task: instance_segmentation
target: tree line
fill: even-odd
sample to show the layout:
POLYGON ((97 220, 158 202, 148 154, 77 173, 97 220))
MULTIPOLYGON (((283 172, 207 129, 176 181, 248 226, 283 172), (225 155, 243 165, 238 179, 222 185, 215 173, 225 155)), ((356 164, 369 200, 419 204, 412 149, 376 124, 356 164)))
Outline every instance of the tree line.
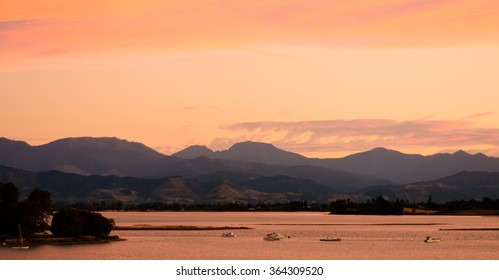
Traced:
POLYGON ((389 215, 417 214, 422 212, 412 210, 423 210, 433 214, 455 214, 464 211, 468 211, 488 209, 492 215, 494 213, 499 213, 499 199, 494 199, 486 197, 481 199, 463 200, 458 200, 442 203, 433 202, 430 196, 427 201, 415 202, 399 199, 393 200, 389 200, 382 196, 378 196, 361 202, 353 201, 349 199, 340 199, 327 203, 322 203, 302 201, 296 201, 273 203, 265 203, 265 202, 254 204, 227 202, 229 203, 202 203, 194 204, 184 203, 152 202, 135 204, 116 201, 112 202, 74 203, 68 205, 61 202, 55 205, 59 207, 65 207, 69 206, 74 208, 91 211, 104 211, 108 210, 119 211, 306 211, 329 212, 335 214, 389 215))

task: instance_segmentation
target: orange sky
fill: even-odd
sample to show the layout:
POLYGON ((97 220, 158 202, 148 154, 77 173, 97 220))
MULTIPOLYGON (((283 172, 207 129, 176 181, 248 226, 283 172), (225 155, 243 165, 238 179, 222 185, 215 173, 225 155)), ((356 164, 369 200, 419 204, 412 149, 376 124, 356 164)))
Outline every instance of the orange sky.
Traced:
POLYGON ((314 157, 337 157, 381 146, 410 153, 452 152, 459 149, 499 156, 499 2, 475 0, 463 1, 438 0, 404 1, 400 0, 330 1, 296 0, 268 1, 95 1, 94 0, 0 1, 0 110, 4 116, 0 126, 0 136, 26 141, 34 146, 60 138, 82 136, 113 136, 143 143, 167 154, 174 152, 193 144, 205 145, 215 150, 228 148, 232 143, 248 140, 270 142, 281 148, 314 157))

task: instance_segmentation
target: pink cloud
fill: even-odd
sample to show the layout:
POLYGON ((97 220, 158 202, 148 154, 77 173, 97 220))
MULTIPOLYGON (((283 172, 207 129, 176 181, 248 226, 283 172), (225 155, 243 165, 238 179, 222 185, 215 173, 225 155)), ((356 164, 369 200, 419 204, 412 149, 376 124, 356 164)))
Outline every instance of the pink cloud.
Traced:
POLYGON ((395 0, 338 1, 283 0, 279 1, 167 1, 153 5, 138 2, 124 6, 121 1, 110 2, 104 5, 98 1, 85 1, 85 5, 75 6, 62 2, 48 6, 33 2, 34 7, 28 11, 22 4, 10 3, 12 12, 3 13, 13 20, 0 21, 0 30, 13 31, 4 40, 22 40, 39 49, 38 45, 61 46, 65 49, 79 49, 90 51, 119 48, 146 48, 159 49, 239 47, 270 43, 326 45, 326 46, 353 45, 358 47, 375 46, 413 46, 499 43, 499 2, 486 0, 464 1, 436 0, 413 1, 395 0), (26 18, 38 18, 43 21, 51 21, 48 25, 30 31, 20 27, 30 26, 39 21, 16 19, 16 14, 21 14, 26 18))

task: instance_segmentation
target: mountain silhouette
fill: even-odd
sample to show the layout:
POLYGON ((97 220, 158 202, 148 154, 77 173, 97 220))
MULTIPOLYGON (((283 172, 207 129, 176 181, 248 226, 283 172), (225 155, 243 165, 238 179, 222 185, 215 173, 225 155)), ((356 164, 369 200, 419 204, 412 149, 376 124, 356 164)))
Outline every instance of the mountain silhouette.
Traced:
POLYGON ((193 159, 199 157, 208 157, 215 158, 213 155, 214 153, 215 152, 205 146, 197 145, 192 145, 185 149, 176 153, 175 153, 170 156, 186 159, 193 159))
POLYGON ((156 161, 165 156, 140 143, 106 137, 102 138, 81 137, 79 138, 67 138, 54 141, 44 145, 36 146, 31 146, 23 142, 19 143, 13 142, 4 138, 0 142, 0 150, 1 154, 0 159, 0 164, 23 169, 38 171, 58 170, 71 172, 86 175, 94 174, 105 175, 138 175, 142 172, 147 170, 156 161), (4 157, 5 152, 9 157, 4 157))
POLYGON ((280 149, 271 144, 249 141, 235 144, 227 150, 213 151, 203 146, 192 146, 170 156, 162 154, 142 144, 111 137, 98 138, 86 137, 60 139, 41 146, 31 146, 24 142, 0 138, 0 165, 8 166, 36 172, 54 170, 85 175, 110 175, 149 178, 157 178, 169 176, 177 176, 194 177, 211 173, 247 173, 262 176, 276 176, 280 175, 309 180, 343 191, 375 185, 387 185, 391 182, 399 184, 434 180, 464 171, 475 171, 494 172, 499 171, 499 158, 478 154, 473 155, 460 150, 454 153, 443 153, 427 156, 415 154, 406 154, 384 148, 376 148, 369 151, 354 154, 341 158, 310 158, 280 149))
POLYGON ((306 163, 307 158, 295 153, 285 151, 276 147, 271 144, 258 142, 246 141, 247 142, 236 143, 227 150, 215 152, 204 146, 191 146, 172 155, 173 156, 187 159, 201 156, 205 156, 210 158, 230 160, 240 160, 263 163, 269 164, 288 165, 302 165, 306 163))
MULTIPOLYGON (((202 155, 216 159, 227 159, 258 162, 268 164, 277 164, 291 166, 315 166, 329 169, 337 172, 341 171, 356 174, 362 174, 376 178, 382 178, 393 182, 404 183, 432 180, 454 174, 461 171, 499 171, 499 158, 489 157, 481 153, 472 155, 460 150, 452 154, 443 153, 427 156, 415 154, 406 154, 393 150, 380 147, 364 152, 354 154, 341 158, 328 158, 324 159, 310 158, 282 150, 270 144, 254 142, 245 142, 236 144, 227 150, 214 152, 205 147, 205 151, 211 151, 202 155)), ((184 156, 183 150, 173 155, 180 157, 184 156)), ((200 155, 190 152, 190 159, 200 155)), ((188 148, 185 150, 194 151, 188 148)))
MULTIPOLYGON (((198 155, 191 159, 185 159, 162 154, 140 143, 132 142, 115 138, 101 138, 82 137, 78 138, 65 138, 41 146, 31 146, 24 142, 8 140, 4 138, 0 139, 0 164, 26 170, 37 172, 55 170, 83 175, 105 175, 127 176, 147 178, 159 178, 169 176, 178 176, 193 177, 214 172, 245 172, 262 176, 274 176, 281 175, 312 180, 327 186, 340 189, 359 188, 386 181, 341 171, 336 171, 316 166, 292 166, 250 161, 229 156, 224 159, 216 159, 198 155)), ((302 157, 298 155, 279 150, 271 145, 244 143, 235 147, 230 151, 242 156, 245 147, 252 150, 255 155, 257 150, 262 150, 278 159, 287 159, 290 153, 293 157, 302 157), (276 152, 281 157, 275 157, 271 150, 276 152)), ((189 150, 204 154, 211 154, 201 147, 193 147, 189 150)))
POLYGON ((499 158, 488 157, 483 154, 478 154, 472 155, 463 151, 459 151, 453 154, 443 153, 427 156, 413 154, 406 154, 396 151, 383 148, 377 148, 366 152, 354 154, 340 159, 324 159, 319 165, 324 167, 342 169, 355 173, 361 173, 388 179, 394 182, 404 183, 433 180, 439 178, 452 175, 461 171, 499 171, 499 158))

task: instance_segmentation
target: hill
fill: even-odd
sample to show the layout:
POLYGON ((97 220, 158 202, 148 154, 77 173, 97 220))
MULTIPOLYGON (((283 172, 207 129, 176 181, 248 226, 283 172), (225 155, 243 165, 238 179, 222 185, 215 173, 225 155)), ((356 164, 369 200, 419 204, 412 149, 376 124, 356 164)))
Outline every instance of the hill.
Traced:
POLYGON ((499 172, 477 172, 463 171, 456 174, 427 182, 413 183, 394 186, 379 186, 369 187, 364 190, 363 194, 368 197, 374 197, 382 195, 392 199, 404 199, 410 202, 415 201, 425 201, 430 198, 436 202, 446 202, 454 200, 466 200, 475 199, 479 200, 484 197, 495 198, 499 198, 499 172))
POLYGON ((86 176, 57 171, 35 172, 0 166, 0 183, 12 182, 19 187, 24 196, 37 187, 45 189, 52 193, 56 201, 73 202, 112 202, 117 201, 127 203, 163 202, 172 203, 190 204, 209 203, 240 203, 249 204, 300 201, 327 203, 340 199, 348 199, 359 202, 381 196, 393 200, 400 199, 415 202, 425 201, 431 198, 435 202, 443 203, 454 200, 466 200, 475 199, 479 200, 484 197, 495 198, 499 197, 499 172, 462 172, 436 180, 425 182, 396 185, 383 185, 367 187, 361 190, 352 189, 348 192, 337 190, 309 179, 301 179, 282 175, 272 176, 265 176, 247 173, 225 172, 214 172, 195 177, 172 176, 152 179, 131 177, 109 176, 86 176))
POLYGON ((208 174, 199 178, 187 178, 175 176, 153 179, 149 179, 130 177, 108 176, 100 176, 96 175, 86 176, 57 171, 35 172, 0 166, 0 182, 6 183, 11 182, 18 186, 21 191, 22 195, 26 195, 32 190, 37 187, 47 190, 51 193, 56 201, 73 202, 111 202, 118 201, 128 203, 160 202, 193 204, 198 203, 244 203, 248 204, 286 202, 297 200, 320 201, 326 201, 328 196, 336 192, 332 189, 309 180, 297 179, 285 176, 278 176, 270 177, 253 175, 239 179, 236 183, 229 180, 219 180, 216 175, 212 176, 208 174))

